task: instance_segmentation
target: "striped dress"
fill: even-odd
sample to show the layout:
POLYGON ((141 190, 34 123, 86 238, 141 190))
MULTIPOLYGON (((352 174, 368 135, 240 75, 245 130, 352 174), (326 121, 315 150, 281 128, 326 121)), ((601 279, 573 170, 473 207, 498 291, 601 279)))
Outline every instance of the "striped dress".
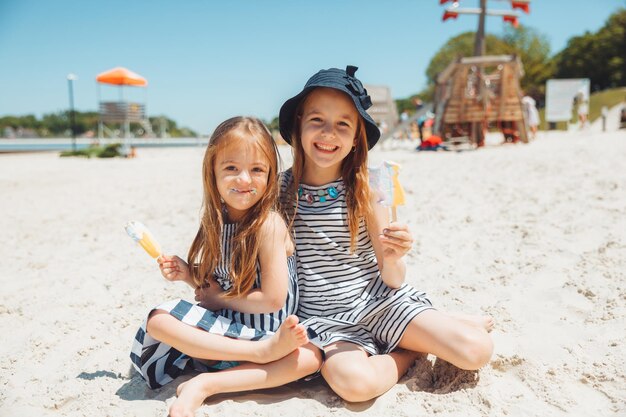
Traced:
MULTIPOLYGON (((312 186, 301 184, 303 196, 311 195, 315 198, 299 198, 296 216, 292 229, 296 244, 298 276, 299 304, 297 314, 307 329, 312 342, 321 347, 340 341, 352 342, 361 346, 370 354, 388 353, 396 347, 410 321, 421 312, 433 308, 425 293, 405 284, 395 290, 387 287, 381 277, 373 247, 363 219, 360 224, 356 252, 350 254, 350 234, 347 222, 346 196, 343 181, 340 179, 324 186, 312 186), (332 186, 334 198, 326 191, 332 186)), ((283 201, 293 174, 289 169, 281 175, 281 190, 283 201)))
MULTIPOLYGON (((298 302, 296 255, 287 257, 289 276, 287 299, 284 306, 277 312, 265 314, 244 313, 226 309, 213 312, 184 300, 176 299, 161 304, 150 311, 163 310, 184 323, 201 329, 211 333, 239 339, 254 340, 262 340, 272 335, 288 315, 296 313, 298 302)), ((132 363, 151 388, 158 388, 168 383, 187 370, 193 369, 204 372, 225 369, 237 365, 236 362, 219 361, 208 366, 206 361, 192 358, 170 346, 155 339, 146 332, 147 316, 135 336, 130 355, 132 363)), ((237 225, 233 223, 224 225, 222 236, 222 258, 213 276, 225 292, 233 286, 229 276, 229 270, 232 241, 237 225)), ((257 263, 257 273, 254 288, 261 288, 261 277, 259 265, 257 263)))

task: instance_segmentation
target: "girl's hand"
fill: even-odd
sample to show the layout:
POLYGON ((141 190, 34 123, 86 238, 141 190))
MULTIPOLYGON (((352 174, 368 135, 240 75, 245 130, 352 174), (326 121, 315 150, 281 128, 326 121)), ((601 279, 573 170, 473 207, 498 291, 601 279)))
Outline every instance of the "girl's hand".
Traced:
POLYGON ((195 300, 199 302, 200 306, 206 309, 211 311, 215 311, 223 308, 223 303, 219 302, 222 300, 221 294, 224 292, 216 281, 212 279, 209 286, 196 287, 195 292, 195 300))
POLYGON ((379 239, 383 247, 383 260, 397 260, 401 258, 409 252, 413 243, 413 238, 406 224, 402 224, 395 222, 390 222, 389 226, 383 229, 383 233, 379 235, 379 239))
POLYGON ((169 281, 183 281, 187 283, 191 282, 191 273, 188 264, 178 256, 173 256, 161 255, 157 260, 161 272, 164 278, 169 281))

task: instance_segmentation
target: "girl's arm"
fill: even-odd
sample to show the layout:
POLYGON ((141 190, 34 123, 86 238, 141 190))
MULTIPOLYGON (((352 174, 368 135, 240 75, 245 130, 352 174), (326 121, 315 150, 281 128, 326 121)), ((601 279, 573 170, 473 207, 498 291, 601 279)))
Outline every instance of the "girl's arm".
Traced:
POLYGON ((215 284, 209 289, 196 291, 196 300, 201 301, 201 305, 207 309, 214 310, 225 308, 245 313, 269 313, 278 311, 284 306, 287 296, 289 275, 287 263, 287 253, 293 253, 293 245, 290 240, 286 226, 282 218, 273 211, 261 228, 259 238, 261 243, 259 250, 259 261, 261 273, 261 288, 251 290, 247 295, 240 297, 227 299, 220 296, 219 286, 215 284))
POLYGON ((407 226, 396 222, 390 223, 389 218, 389 212, 388 208, 372 200, 371 204, 372 208, 372 212, 367 219, 367 227, 375 252, 382 278, 386 285, 391 288, 398 288, 405 282, 406 267, 402 257, 410 250, 413 240, 407 226))

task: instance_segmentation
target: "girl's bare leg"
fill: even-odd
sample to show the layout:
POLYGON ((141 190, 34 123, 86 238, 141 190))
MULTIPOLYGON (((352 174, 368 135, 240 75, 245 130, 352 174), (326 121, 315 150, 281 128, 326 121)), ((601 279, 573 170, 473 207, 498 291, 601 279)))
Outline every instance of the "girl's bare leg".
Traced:
POLYGON ((426 310, 417 316, 410 322, 399 344, 404 349, 420 352, 430 353, 462 369, 469 370, 476 370, 487 364, 493 351, 493 343, 485 328, 472 324, 436 310, 426 310))
POLYGON ((163 310, 155 310, 149 318, 147 324, 147 332, 156 339, 171 346, 180 351, 192 357, 200 359, 235 361, 247 361, 257 363, 268 363, 281 358, 308 342, 305 328, 298 321, 296 315, 288 316, 275 335, 268 339, 259 341, 240 340, 209 333, 199 328, 185 324, 163 310))
POLYGON ((462 369, 471 370, 479 369, 489 361, 493 350, 493 344, 485 328, 434 310, 426 310, 414 318, 407 328, 398 346, 408 351, 395 351, 387 355, 367 356, 366 352, 358 346, 350 343, 337 343, 333 348, 327 350, 327 359, 322 369, 323 376, 334 391, 347 401, 356 402, 369 400, 387 391, 395 385, 399 379, 414 362, 419 352, 432 354, 462 369))
POLYGON ((416 352, 399 349, 389 354, 371 356, 361 347, 355 344, 346 342, 338 342, 326 348, 326 360, 322 368, 322 374, 333 391, 345 400, 352 402, 359 402, 369 400, 383 394, 396 384, 399 379, 404 375, 420 354, 416 352))
POLYGON ((300 348, 278 361, 262 365, 247 363, 237 367, 214 373, 203 373, 180 385, 177 390, 178 397, 171 407, 169 413, 171 417, 193 417, 196 409, 200 407, 207 397, 220 393, 236 392, 280 386, 307 376, 317 371, 322 363, 320 350, 309 344, 300 348))

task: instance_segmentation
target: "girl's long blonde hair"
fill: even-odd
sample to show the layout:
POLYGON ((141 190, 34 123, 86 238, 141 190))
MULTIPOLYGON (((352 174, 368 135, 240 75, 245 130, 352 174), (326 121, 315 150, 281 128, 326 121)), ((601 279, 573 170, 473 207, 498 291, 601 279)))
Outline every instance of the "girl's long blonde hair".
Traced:
MULTIPOLYGON (((365 127, 365 123, 355 108, 358 119, 355 137, 355 146, 342 162, 341 170, 346 193, 346 200, 348 213, 347 218, 350 234, 350 251, 354 253, 356 249, 360 223, 361 219, 366 219, 371 212, 369 180, 367 167, 368 145, 365 127)), ((304 170, 304 160, 305 156, 301 141, 301 118, 303 114, 304 106, 310 93, 301 100, 295 112, 295 120, 293 124, 292 141, 293 154, 292 181, 286 191, 286 198, 281 199, 281 210, 287 218, 287 223, 292 226, 297 210, 298 190, 304 170)))
POLYGON ((200 227, 188 253, 188 261, 195 284, 199 286, 207 285, 222 257, 222 234, 225 213, 222 208, 222 202, 217 186, 214 166, 218 153, 231 146, 255 146, 267 159, 269 167, 267 188, 259 201, 245 213, 238 225, 231 243, 230 266, 230 276, 233 287, 223 295, 227 297, 238 297, 244 295, 252 289, 257 273, 257 261, 260 243, 259 232, 261 227, 267 219, 271 210, 275 209, 278 192, 278 153, 276 145, 269 131, 261 121, 255 118, 239 116, 226 120, 217 127, 210 138, 203 161, 203 185, 204 193, 200 227))

